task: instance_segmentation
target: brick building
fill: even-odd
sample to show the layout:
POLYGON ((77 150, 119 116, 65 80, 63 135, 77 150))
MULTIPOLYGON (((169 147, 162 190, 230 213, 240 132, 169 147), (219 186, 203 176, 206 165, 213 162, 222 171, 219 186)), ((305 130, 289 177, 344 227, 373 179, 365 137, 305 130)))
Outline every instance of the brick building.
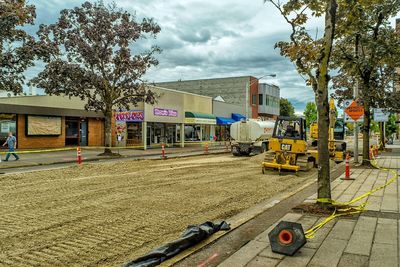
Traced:
POLYGON ((12 132, 16 135, 18 148, 53 148, 62 147, 70 145, 93 146, 102 146, 104 143, 104 124, 102 114, 84 110, 85 102, 78 99, 71 100, 67 97, 42 95, 40 96, 21 96, 0 98, 0 143, 4 142, 7 136, 8 132, 12 132))
POLYGON ((243 107, 244 113, 250 118, 255 118, 259 117, 268 118, 276 118, 279 114, 279 106, 280 90, 278 86, 260 83, 257 78, 250 76, 242 76, 240 77, 235 77, 208 79, 175 81, 171 82, 163 82, 157 83, 158 86, 186 92, 208 96, 221 99, 227 103, 234 104, 243 107))

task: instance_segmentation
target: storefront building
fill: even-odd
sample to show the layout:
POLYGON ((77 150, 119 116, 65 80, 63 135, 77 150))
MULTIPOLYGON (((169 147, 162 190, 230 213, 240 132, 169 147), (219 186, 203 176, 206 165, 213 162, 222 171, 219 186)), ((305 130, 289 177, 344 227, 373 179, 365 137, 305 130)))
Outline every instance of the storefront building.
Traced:
POLYGON ((209 141, 214 141, 216 120, 216 116, 212 114, 196 112, 185 112, 185 142, 209 141))
MULTIPOLYGON (((159 148, 163 143, 169 147, 184 147, 186 143, 202 143, 228 139, 229 126, 235 119, 232 114, 237 114, 242 117, 240 108, 219 104, 214 105, 211 97, 174 90, 150 86, 148 87, 158 96, 155 104, 139 103, 128 110, 115 110, 112 125, 112 143, 113 147, 159 148)), ((67 146, 104 146, 104 115, 100 112, 86 111, 84 107, 86 102, 79 99, 60 96, 34 96, 0 97, 0 142, 4 142, 10 130, 17 136, 18 149, 55 148, 59 148, 67 146)))
POLYGON ((22 149, 45 148, 59 148, 67 146, 102 146, 104 143, 104 121, 101 114, 84 110, 84 103, 78 99, 72 100, 66 97, 45 95, 47 96, 21 96, 0 98, 0 142, 4 143, 5 139, 7 138, 8 132, 12 132, 17 138, 17 148, 22 149))
POLYGON ((216 141, 230 141, 230 125, 235 122, 244 119, 246 119, 244 115, 241 114, 245 112, 245 107, 240 106, 215 100, 213 100, 213 114, 216 115, 216 141))
POLYGON ((114 114, 115 121, 114 126, 113 140, 115 146, 146 148, 158 148, 163 144, 169 146, 184 147, 185 142, 197 142, 213 140, 215 133, 216 118, 212 113, 212 98, 169 89, 150 86, 149 87, 158 97, 154 105, 143 103, 139 104, 126 111, 117 110, 114 114))

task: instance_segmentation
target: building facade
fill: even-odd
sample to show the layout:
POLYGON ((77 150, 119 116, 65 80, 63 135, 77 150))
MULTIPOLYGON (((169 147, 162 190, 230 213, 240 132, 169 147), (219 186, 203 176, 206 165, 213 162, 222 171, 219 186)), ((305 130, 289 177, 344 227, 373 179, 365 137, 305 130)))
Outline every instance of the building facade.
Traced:
POLYGON ((75 146, 79 145, 84 146, 102 146, 104 143, 104 120, 102 115, 98 113, 84 110, 85 103, 78 99, 71 100, 67 97, 55 96, 47 96, 21 96, 0 98, 0 142, 4 143, 9 131, 14 133, 17 138, 17 144, 19 149, 48 148, 58 148, 70 145, 75 146))
POLYGON ((260 83, 259 85, 258 106, 258 112, 259 116, 265 119, 270 118, 276 119, 279 115, 280 111, 280 89, 278 86, 264 83, 260 83))
MULTIPOLYGON (((152 86, 147 87, 157 96, 155 104, 139 103, 126 110, 117 110, 113 111, 112 130, 112 146, 117 147, 128 147, 144 149, 160 147, 162 145, 183 147, 187 144, 209 142, 229 139, 229 124, 244 118, 244 107, 219 101, 213 101, 212 97, 152 86)), ((16 134, 18 149, 59 148, 69 146, 104 146, 104 117, 101 112, 85 111, 86 101, 62 96, 36 95, 38 96, 20 96, 0 98, 0 142, 4 142, 10 131, 16 134)))
POLYGON ((138 147, 145 149, 153 147, 159 147, 162 143, 171 146, 178 146, 182 147, 187 143, 209 141, 214 140, 216 121, 216 116, 212 114, 212 99, 213 98, 159 87, 149 86, 149 89, 155 93, 158 97, 155 104, 140 103, 129 110, 121 111, 115 111, 114 115, 115 119, 114 124, 113 145, 117 146, 138 147))
POLYGON ((262 101, 261 106, 259 97, 260 91, 266 97, 269 92, 273 92, 271 96, 274 100, 277 92, 279 97, 279 87, 271 85, 264 85, 260 88, 259 80, 257 78, 250 76, 242 76, 240 77, 234 77, 210 79, 192 80, 156 83, 158 86, 186 92, 208 96, 216 99, 223 100, 224 102, 244 107, 243 113, 248 116, 246 117, 253 118, 263 117, 270 118, 279 115, 279 107, 266 105, 267 101, 262 101), (270 111, 272 113, 266 113, 270 111))

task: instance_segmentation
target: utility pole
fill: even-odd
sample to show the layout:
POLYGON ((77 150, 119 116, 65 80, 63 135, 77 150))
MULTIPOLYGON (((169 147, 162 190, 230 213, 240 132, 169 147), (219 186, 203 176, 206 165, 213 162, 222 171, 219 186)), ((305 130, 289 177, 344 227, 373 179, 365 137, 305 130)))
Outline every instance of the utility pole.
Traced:
MULTIPOLYGON (((359 151, 358 142, 358 137, 359 133, 358 128, 358 124, 356 120, 354 123, 354 163, 359 163, 358 156, 358 149, 359 151)), ((358 83, 359 85, 358 78, 355 83, 355 85, 353 95, 354 99, 357 100, 358 98, 358 83)))
MULTIPOLYGON (((358 128, 358 124, 356 120, 354 123, 354 163, 359 163, 358 150, 358 135, 359 133, 358 128)), ((357 77, 356 78, 355 85, 353 95, 355 101, 357 101, 359 94, 358 89, 359 91, 359 81, 357 77)), ((355 42, 355 54, 357 61, 358 59, 358 51, 359 41, 359 37, 357 34, 355 42)))

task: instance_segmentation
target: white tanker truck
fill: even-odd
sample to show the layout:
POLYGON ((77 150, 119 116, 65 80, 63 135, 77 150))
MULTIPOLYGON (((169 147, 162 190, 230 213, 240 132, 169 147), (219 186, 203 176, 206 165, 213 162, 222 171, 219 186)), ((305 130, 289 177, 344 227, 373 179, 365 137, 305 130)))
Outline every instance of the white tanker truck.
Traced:
POLYGON ((230 131, 232 150, 233 155, 237 156, 244 155, 248 155, 251 153, 262 153, 268 149, 268 141, 271 137, 275 126, 275 121, 266 121, 253 119, 249 119, 233 123, 230 128, 230 131))

